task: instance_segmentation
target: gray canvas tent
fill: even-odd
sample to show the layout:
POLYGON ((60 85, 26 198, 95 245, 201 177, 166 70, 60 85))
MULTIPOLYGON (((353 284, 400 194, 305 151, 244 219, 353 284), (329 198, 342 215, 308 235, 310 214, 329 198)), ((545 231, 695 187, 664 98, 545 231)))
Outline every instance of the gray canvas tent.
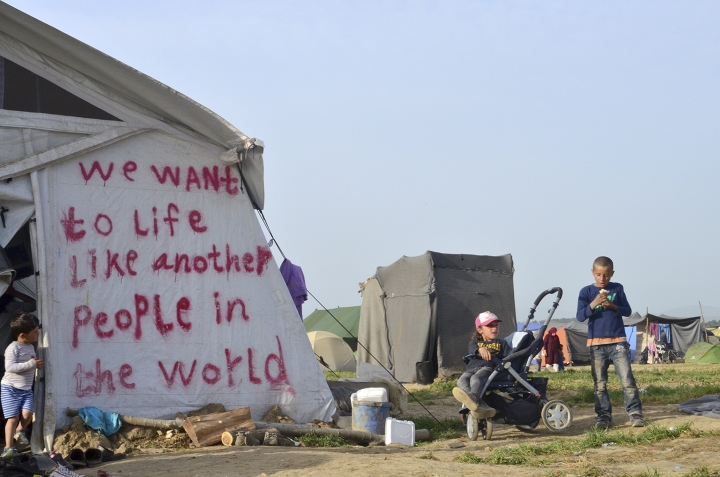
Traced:
MULTIPOLYGON (((461 372, 466 368, 461 358, 467 354, 467 346, 474 329, 474 319, 480 312, 491 310, 501 318, 500 336, 505 336, 516 330, 513 278, 514 269, 511 255, 485 256, 441 253, 429 251, 417 257, 403 257, 387 267, 378 267, 376 275, 361 285, 362 301, 358 339, 376 359, 392 372, 397 379, 404 382, 416 382, 416 362, 430 362, 435 372, 443 377, 461 372)), ((359 377, 362 377, 362 363, 377 365, 377 361, 361 347, 358 349, 359 377)))

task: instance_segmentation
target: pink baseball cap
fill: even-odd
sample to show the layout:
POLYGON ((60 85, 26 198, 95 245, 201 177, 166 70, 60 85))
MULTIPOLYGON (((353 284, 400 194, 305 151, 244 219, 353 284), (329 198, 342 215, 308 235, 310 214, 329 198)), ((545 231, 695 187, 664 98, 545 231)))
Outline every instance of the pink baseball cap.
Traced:
POLYGON ((494 322, 503 322, 496 315, 489 311, 487 311, 478 315, 478 316, 475 320, 476 327, 486 326, 494 322))

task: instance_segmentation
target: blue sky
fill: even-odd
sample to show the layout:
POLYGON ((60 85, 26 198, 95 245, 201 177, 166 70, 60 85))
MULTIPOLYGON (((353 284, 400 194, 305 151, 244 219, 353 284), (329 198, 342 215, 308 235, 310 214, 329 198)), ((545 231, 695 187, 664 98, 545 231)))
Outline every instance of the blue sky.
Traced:
MULTIPOLYGON (((616 263, 616 280, 624 284, 633 309, 657 313, 703 306, 720 314, 718 179, 720 175, 720 2, 595 2, 511 1, 381 2, 167 1, 13 0, 8 3, 173 87, 220 114, 245 133, 265 141, 266 216, 285 254, 304 269, 309 288, 327 307, 360 305, 357 283, 404 255, 418 255, 426 251, 491 255, 511 253, 516 266, 515 285, 518 318, 522 320, 535 296, 546 287, 561 286, 567 292, 557 316, 573 316, 578 289, 592 282, 590 267, 596 255, 609 255, 616 263)), ((305 315, 320 306, 309 300, 305 315)))

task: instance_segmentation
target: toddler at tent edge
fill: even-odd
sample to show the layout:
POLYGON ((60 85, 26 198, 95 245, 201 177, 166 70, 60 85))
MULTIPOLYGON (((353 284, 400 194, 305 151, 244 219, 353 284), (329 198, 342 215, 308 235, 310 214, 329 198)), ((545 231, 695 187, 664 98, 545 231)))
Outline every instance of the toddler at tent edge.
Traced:
POLYGON ((614 274, 614 265, 610 258, 602 256, 594 260, 592 271, 595 283, 584 287, 579 294, 576 318, 580 321, 588 320, 588 346, 590 350, 591 372, 594 380, 596 427, 600 429, 608 429, 612 420, 612 406, 607 389, 608 367, 612 363, 623 387, 625 408, 633 427, 643 427, 645 424, 639 392, 632 372, 630 346, 626 338, 622 316, 629 316, 632 312, 622 285, 609 280, 614 274))
POLYGON ((476 331, 468 346, 469 355, 464 358, 467 365, 466 370, 458 380, 457 385, 453 390, 453 396, 460 402, 465 405, 476 418, 486 418, 495 416, 496 410, 484 402, 483 398, 480 394, 487 380, 492 373, 497 360, 503 358, 509 354, 511 350, 506 342, 497 338, 499 331, 499 323, 503 321, 489 311, 480 314, 475 320, 476 331))
POLYGON ((5 430, 5 446, 0 457, 10 457, 17 454, 17 450, 13 445, 15 437, 19 444, 28 445, 28 440, 23 431, 32 420, 34 411, 32 387, 36 369, 43 369, 44 361, 37 358, 33 344, 38 341, 39 333, 39 327, 35 318, 27 313, 20 313, 11 320, 11 329, 16 338, 5 350, 5 373, 0 383, 0 395, 4 414, 7 419, 5 430))

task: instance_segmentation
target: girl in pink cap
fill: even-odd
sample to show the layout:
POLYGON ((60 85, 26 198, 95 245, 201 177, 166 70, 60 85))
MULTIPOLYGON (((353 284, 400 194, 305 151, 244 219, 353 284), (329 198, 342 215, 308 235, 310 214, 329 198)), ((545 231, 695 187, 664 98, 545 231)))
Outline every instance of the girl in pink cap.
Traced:
POLYGON ((475 418, 486 418, 495 416, 495 409, 485 403, 480 394, 495 365, 499 363, 498 360, 510 354, 510 348, 505 341, 497 338, 499 331, 499 324, 502 320, 489 311, 480 314, 475 320, 476 331, 469 344, 469 356, 466 356, 467 368, 457 382, 457 386, 453 390, 454 397, 468 408, 475 418))

